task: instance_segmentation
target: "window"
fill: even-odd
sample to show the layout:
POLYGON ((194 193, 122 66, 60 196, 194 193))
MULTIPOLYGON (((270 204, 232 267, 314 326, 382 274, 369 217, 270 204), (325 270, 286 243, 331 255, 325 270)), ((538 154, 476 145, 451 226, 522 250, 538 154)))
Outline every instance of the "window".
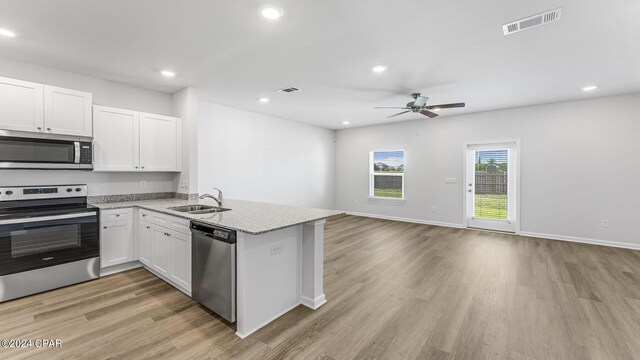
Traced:
POLYGON ((381 198, 404 199, 404 150, 398 150, 396 151, 372 151, 370 154, 370 197, 381 198))

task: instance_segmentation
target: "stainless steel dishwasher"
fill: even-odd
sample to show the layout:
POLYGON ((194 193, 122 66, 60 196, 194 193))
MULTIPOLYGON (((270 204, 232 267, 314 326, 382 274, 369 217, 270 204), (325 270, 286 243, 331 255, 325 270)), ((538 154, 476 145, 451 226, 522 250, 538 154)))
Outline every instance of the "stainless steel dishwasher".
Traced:
POLYGON ((192 298, 230 322, 235 322, 236 318, 236 231, 218 227, 198 222, 192 220, 191 224, 192 240, 192 298))

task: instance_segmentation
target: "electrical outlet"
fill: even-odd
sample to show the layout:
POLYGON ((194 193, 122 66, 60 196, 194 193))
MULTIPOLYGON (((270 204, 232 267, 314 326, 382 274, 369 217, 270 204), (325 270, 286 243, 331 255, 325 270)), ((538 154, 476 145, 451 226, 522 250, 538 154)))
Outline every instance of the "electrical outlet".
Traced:
POLYGON ((147 181, 145 180, 141 180, 140 183, 140 188, 147 188, 147 181))
POLYGON ((273 244, 275 245, 271 245, 270 250, 270 255, 273 256, 281 253, 282 251, 282 245, 280 244, 273 244))
POLYGON ((601 219, 600 226, 604 228, 608 228, 610 224, 609 221, 610 220, 602 220, 601 219))
POLYGON ((431 212, 435 213, 436 211, 436 207, 435 206, 431 206, 431 212))
POLYGON ((354 205, 358 205, 358 201, 356 198, 354 201, 354 205))

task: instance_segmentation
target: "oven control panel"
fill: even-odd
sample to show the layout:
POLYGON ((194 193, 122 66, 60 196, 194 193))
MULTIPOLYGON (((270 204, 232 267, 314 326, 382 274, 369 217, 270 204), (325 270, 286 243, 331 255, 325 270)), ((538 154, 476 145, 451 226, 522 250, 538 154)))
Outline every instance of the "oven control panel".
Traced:
POLYGON ((56 185, 54 186, 40 186, 18 187, 0 187, 0 201, 26 200, 35 199, 48 199, 57 198, 80 197, 86 197, 88 193, 86 185, 56 185))

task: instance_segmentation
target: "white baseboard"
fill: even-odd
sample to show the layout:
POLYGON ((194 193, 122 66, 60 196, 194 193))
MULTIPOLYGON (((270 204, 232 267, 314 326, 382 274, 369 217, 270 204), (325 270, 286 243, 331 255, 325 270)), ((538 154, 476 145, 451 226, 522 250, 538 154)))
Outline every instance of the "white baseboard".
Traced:
POLYGON ((305 296, 301 296, 300 298, 300 302, 302 305, 314 310, 318 309, 319 307, 323 305, 327 302, 326 299, 325 294, 323 294, 313 299, 309 298, 305 296))
MULTIPOLYGON (((588 244, 605 246, 636 250, 640 250, 640 244, 626 243, 595 239, 550 234, 522 231, 521 231, 515 236, 520 236, 540 238, 552 240, 564 241, 588 244)), ((461 224, 437 222, 419 219, 406 218, 382 215, 345 211, 349 215, 350 215, 374 218, 397 221, 431 225, 455 228, 463 228, 465 227, 461 224)))
POLYGON ((274 316, 268 320, 264 321, 260 325, 256 326, 252 329, 244 333, 236 332, 236 334, 239 338, 243 339, 260 329, 278 318, 283 315, 287 313, 295 308, 301 304, 297 303, 292 306, 274 316))
POLYGON ((137 261, 133 261, 133 262, 126 263, 108 267, 100 269, 100 277, 107 276, 118 273, 141 267, 142 265, 141 263, 137 261))
POLYGON ((465 228, 462 224, 451 223, 432 221, 420 219, 407 218, 374 214, 355 212, 347 211, 345 212, 349 215, 366 217, 397 221, 430 225, 454 228, 465 228))
POLYGON ((569 236, 557 235, 540 233, 532 232, 521 231, 520 236, 532 237, 553 240, 565 241, 572 242, 604 246, 620 248, 636 250, 640 250, 640 244, 636 244, 619 242, 604 240, 585 238, 569 236))

